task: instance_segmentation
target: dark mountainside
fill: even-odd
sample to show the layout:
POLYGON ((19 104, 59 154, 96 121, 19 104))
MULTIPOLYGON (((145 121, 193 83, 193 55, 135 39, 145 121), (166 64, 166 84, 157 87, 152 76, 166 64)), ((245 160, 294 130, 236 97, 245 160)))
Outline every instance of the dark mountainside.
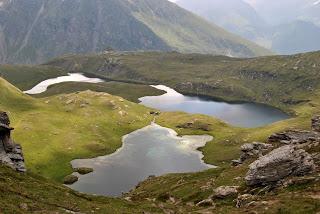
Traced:
POLYGON ((82 0, 27 0, 0 0, 0 63, 38 63, 46 61, 50 58, 69 53, 81 53, 100 52, 112 48, 118 50, 153 50, 166 51, 175 50, 185 52, 196 52, 229 55, 244 57, 271 54, 267 50, 223 30, 216 26, 211 24, 165 0, 137 0, 133 2, 128 0, 94 0, 90 1, 82 0))

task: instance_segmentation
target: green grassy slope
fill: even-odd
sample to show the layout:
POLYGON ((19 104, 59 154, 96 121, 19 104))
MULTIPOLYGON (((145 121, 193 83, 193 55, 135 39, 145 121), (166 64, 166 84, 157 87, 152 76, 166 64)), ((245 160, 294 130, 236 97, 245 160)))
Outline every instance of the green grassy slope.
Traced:
POLYGON ((135 17, 147 26, 168 44, 176 50, 186 53, 206 53, 237 56, 252 56, 271 55, 272 53, 268 50, 228 32, 218 26, 205 21, 205 20, 183 9, 172 3, 166 1, 152 0, 139 0, 129 4, 135 17))
POLYGON ((163 92, 152 87, 145 85, 134 84, 118 82, 114 82, 92 83, 70 82, 63 83, 57 84, 50 86, 46 92, 33 96, 36 97, 46 97, 55 95, 60 94, 66 94, 81 91, 89 90, 99 92, 105 92, 114 95, 122 97, 127 100, 134 102, 139 102, 138 98, 145 96, 155 96, 163 94, 163 92))
POLYGON ((38 65, 40 66, 17 65, 13 66, 14 65, 0 65, 0 77, 4 78, 5 79, 23 91, 26 90, 30 89, 38 83, 47 79, 65 75, 68 73, 64 70, 45 66, 38 65))
MULTIPOLYGON (((109 55, 89 56, 81 56, 58 59, 47 64, 64 70, 89 71, 96 75, 129 82, 162 83, 174 87, 183 92, 188 93, 195 88, 181 87, 180 82, 194 85, 202 81, 205 87, 197 87, 199 94, 214 96, 226 96, 232 100, 256 100, 283 107, 287 110, 295 112, 296 116, 288 120, 278 122, 264 127, 252 129, 244 129, 232 127, 214 118, 202 115, 191 115, 183 113, 163 113, 155 120, 158 124, 174 129, 180 134, 210 134, 215 138, 203 148, 204 160, 208 163, 218 165, 219 169, 197 173, 175 174, 148 180, 142 183, 138 189, 130 193, 136 209, 149 205, 166 211, 171 210, 182 213, 193 211, 227 213, 246 213, 254 210, 263 213, 318 213, 320 207, 318 198, 319 182, 313 182, 291 186, 265 194, 258 194, 257 202, 253 207, 235 208, 234 198, 216 201, 216 210, 192 206, 189 202, 197 202, 211 195, 213 188, 222 185, 240 185, 242 193, 247 192, 242 180, 247 170, 247 165, 238 168, 230 167, 230 161, 239 157, 241 144, 254 141, 264 141, 272 133, 292 128, 309 129, 311 116, 320 113, 320 92, 317 69, 319 65, 319 53, 309 53, 304 55, 269 57, 254 59, 236 59, 203 55, 183 55, 175 53, 166 54, 154 53, 127 53, 123 54, 111 53, 109 55), (220 78, 213 91, 206 87, 214 78, 220 78), (270 100, 263 96, 265 90, 272 90, 274 94, 270 100), (116 59, 112 69, 105 63, 108 58, 116 59), (194 122, 195 126, 190 128, 180 128, 184 123, 194 122), (178 202, 166 201, 168 193, 178 202), (292 102, 284 103, 282 100, 284 96, 291 98, 292 102), (232 90, 231 86, 237 86, 238 91, 232 90), (209 127, 207 132, 200 127, 209 127)), ((87 91, 37 99, 29 97, 2 79, 0 83, 0 94, 4 99, 0 101, 0 109, 9 111, 15 128, 14 138, 23 145, 29 171, 60 181, 63 176, 71 172, 69 161, 81 157, 91 157, 112 152, 121 145, 120 137, 125 134, 148 124, 153 119, 149 114, 149 109, 108 94, 87 91), (24 105, 17 105, 20 101, 24 105)), ((38 198, 42 195, 56 198, 50 188, 49 191, 41 191, 35 194, 38 198)), ((18 200, 19 193, 12 191, 13 200, 18 200)), ((116 207, 123 202, 114 201, 109 204, 116 207)), ((29 192, 35 190, 30 186, 26 187, 29 192)), ((81 206, 87 206, 86 202, 80 201, 81 206)), ((132 209, 131 213, 140 213, 140 211, 132 209)), ((12 183, 12 188, 17 189, 16 185, 12 183)), ((36 201, 34 196, 29 202, 36 201)), ((95 198, 91 204, 98 202, 95 198)), ((13 175, 6 176, 11 179, 13 175)))
MULTIPOLYGON (((57 84, 50 86, 46 92, 33 96, 38 98, 50 96, 59 94, 76 92, 89 90, 99 92, 104 92, 119 96, 133 102, 138 102, 138 98, 145 96, 161 95, 162 91, 156 89, 149 86, 136 84, 132 84, 123 82, 114 82, 106 82, 95 84, 90 83, 74 82, 69 82, 57 84)), ((37 84, 47 79, 63 76, 68 74, 68 70, 48 66, 38 65, 34 66, 24 65, 0 65, 0 76, 23 91, 30 89, 37 84)))
POLYGON ((25 152, 27 167, 32 171, 51 178, 61 181, 63 177, 71 172, 70 161, 77 158, 91 157, 111 153, 121 146, 121 137, 126 134, 149 124, 152 120, 149 110, 143 106, 129 102, 121 98, 104 93, 100 93, 88 91, 66 95, 62 95, 43 99, 35 99, 23 94, 22 92, 4 80, 0 78, 0 109, 9 112, 16 130, 14 134, 15 139, 22 144, 25 152))
POLYGON ((104 197, 99 197, 81 194, 59 184, 43 178, 32 173, 20 174, 4 166, 0 165, 0 173, 1 177, 0 188, 0 200, 1 198, 0 212, 6 214, 45 213, 95 213, 108 214, 141 213, 144 211, 148 211, 154 213, 160 213, 160 209, 154 208, 147 204, 139 203, 131 203, 121 199, 115 199, 104 197))
POLYGON ((275 56, 247 59, 227 58, 229 57, 193 54, 164 53, 147 52, 149 53, 111 53, 98 55, 76 56, 72 56, 56 59, 48 63, 48 65, 60 67, 69 70, 76 70, 82 72, 87 72, 102 76, 110 79, 133 82, 142 82, 146 84, 164 84, 174 88, 179 91, 186 94, 194 94, 214 97, 232 101, 238 100, 259 102, 269 104, 284 109, 289 110, 291 105, 307 102, 308 96, 312 96, 319 85, 320 75, 318 71, 320 64, 319 60, 320 56, 320 52, 309 53, 289 56, 275 56), (112 63, 107 62, 112 58, 112 63))

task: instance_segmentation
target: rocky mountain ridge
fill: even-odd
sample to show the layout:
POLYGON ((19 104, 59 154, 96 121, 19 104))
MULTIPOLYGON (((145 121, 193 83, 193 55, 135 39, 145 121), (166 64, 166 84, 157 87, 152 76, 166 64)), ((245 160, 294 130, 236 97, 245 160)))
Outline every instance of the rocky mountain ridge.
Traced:
POLYGON ((11 138, 11 131, 14 129, 10 127, 10 121, 8 116, 6 112, 0 112, 0 163, 4 164, 18 171, 19 172, 26 172, 26 168, 24 163, 24 159, 22 150, 21 145, 15 143, 11 138))
POLYGON ((232 34, 204 20, 166 0, 110 0, 106 1, 100 0, 87 1, 83 0, 9 0, 2 0, 0 8, 0 63, 18 63, 29 64, 41 63, 53 57, 73 53, 96 53, 111 49, 126 51, 143 51, 147 50, 166 51, 194 52, 247 57, 271 54, 271 52, 248 41, 232 34))

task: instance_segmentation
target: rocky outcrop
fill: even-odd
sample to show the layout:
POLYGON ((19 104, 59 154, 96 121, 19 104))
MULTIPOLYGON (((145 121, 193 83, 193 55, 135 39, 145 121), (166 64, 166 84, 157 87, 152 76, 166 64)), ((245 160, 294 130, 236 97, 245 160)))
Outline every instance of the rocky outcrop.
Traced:
POLYGON ((241 146, 241 154, 240 158, 236 160, 232 160, 232 164, 236 166, 241 164, 248 159, 254 157, 259 157, 263 155, 273 147, 271 144, 267 144, 258 142, 253 142, 255 143, 248 143, 241 146))
POLYGON ((282 179, 291 175, 295 176, 298 175, 304 175, 311 172, 315 169, 315 165, 311 156, 304 150, 294 146, 295 145, 285 145, 274 150, 268 154, 261 157, 250 165, 250 168, 245 178, 247 185, 251 186, 258 185, 267 185, 278 181, 282 179))
POLYGON ((24 159, 21 146, 13 141, 11 137, 11 131, 14 129, 10 127, 10 121, 8 116, 6 112, 0 112, 0 163, 4 164, 20 172, 26 172, 26 168, 25 166, 24 159))
POLYGON ((72 174, 67 176, 63 179, 63 183, 67 185, 71 185, 78 181, 79 178, 75 175, 72 174))
MULTIPOLYGON (((291 130, 273 134, 268 138, 268 142, 281 147, 275 149, 266 155, 262 156, 251 164, 248 172, 245 178, 247 185, 251 186, 258 185, 266 185, 277 182, 289 176, 303 176, 315 170, 319 163, 318 157, 320 156, 319 152, 320 140, 320 116, 313 117, 311 125, 313 131, 301 130, 291 130)), ((244 144, 241 151, 245 154, 252 151, 254 146, 249 144, 244 144)))
POLYGON ((302 130, 291 130, 284 132, 276 133, 272 135, 268 138, 268 142, 272 143, 291 144, 301 144, 311 142, 320 142, 320 133, 318 132, 302 130))
POLYGON ((236 200, 236 207, 239 208, 246 206, 251 203, 253 202, 254 196, 250 194, 242 194, 244 195, 239 195, 236 200))
POLYGON ((217 188, 213 191, 215 192, 214 197, 217 198, 223 198, 231 196, 237 195, 238 193, 239 186, 221 186, 217 188))

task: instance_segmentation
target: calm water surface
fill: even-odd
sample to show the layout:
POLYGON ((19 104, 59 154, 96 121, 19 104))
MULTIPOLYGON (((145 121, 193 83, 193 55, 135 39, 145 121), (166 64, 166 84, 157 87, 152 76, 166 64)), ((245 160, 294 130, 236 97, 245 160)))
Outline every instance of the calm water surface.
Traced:
POLYGON ((151 125, 131 133, 123 137, 123 145, 118 151, 113 154, 92 159, 75 160, 71 162, 73 167, 90 167, 94 169, 94 172, 86 175, 81 175, 78 182, 70 186, 72 188, 81 192, 112 196, 120 196, 122 192, 127 192, 134 187, 141 181, 152 175, 161 175, 169 173, 190 172, 200 171, 214 167, 214 166, 206 164, 202 161, 203 154, 195 149, 205 146, 206 142, 211 141, 213 138, 207 135, 199 136, 188 136, 178 137, 176 132, 170 129, 162 127, 152 122, 151 125))
POLYGON ((35 94, 39 94, 45 92, 50 85, 52 85, 64 82, 81 82, 96 83, 105 82, 101 79, 97 78, 91 78, 87 77, 80 73, 69 73, 68 76, 61 76, 56 78, 48 79, 39 83, 31 89, 27 91, 24 91, 24 93, 32 95, 35 94))
MULTIPOLYGON (((206 164, 202 161, 203 154, 196 149, 205 146, 206 143, 212 140, 212 137, 207 135, 201 136, 188 136, 178 137, 176 132, 170 129, 162 127, 154 123, 153 124, 129 134, 123 137, 123 146, 113 154, 91 159, 76 160, 72 161, 73 167, 89 167, 94 169, 94 172, 86 175, 77 175, 80 177, 79 181, 69 187, 82 192, 101 195, 116 196, 120 196, 123 192, 127 192, 134 187, 141 181, 152 175, 158 176, 169 173, 193 172, 200 171, 214 167, 214 166, 206 164)), ((140 97, 141 104, 164 111, 182 111, 190 113, 199 113, 214 116, 233 125, 244 127, 258 127, 288 118, 289 116, 277 109, 264 105, 252 103, 233 103, 221 102, 205 99, 199 97, 185 96, 166 86, 159 85, 153 87, 166 91, 166 94, 159 96, 140 97)), ((30 90, 24 92, 28 94, 38 94, 46 91, 49 86, 57 83, 74 81, 75 82, 85 82, 98 83, 104 81, 97 78, 90 78, 78 73, 74 73, 69 75, 46 80, 40 83, 30 90)))
POLYGON ((226 122, 236 126, 251 128, 252 127, 258 127, 289 118, 289 116, 283 112, 273 107, 255 103, 232 103, 222 102, 200 98, 199 97, 187 96, 183 95, 168 87, 162 85, 152 86, 153 87, 167 92, 163 95, 159 96, 149 96, 140 98, 141 104, 146 106, 164 111, 183 111, 189 113, 195 113, 204 114, 216 117, 226 122))

